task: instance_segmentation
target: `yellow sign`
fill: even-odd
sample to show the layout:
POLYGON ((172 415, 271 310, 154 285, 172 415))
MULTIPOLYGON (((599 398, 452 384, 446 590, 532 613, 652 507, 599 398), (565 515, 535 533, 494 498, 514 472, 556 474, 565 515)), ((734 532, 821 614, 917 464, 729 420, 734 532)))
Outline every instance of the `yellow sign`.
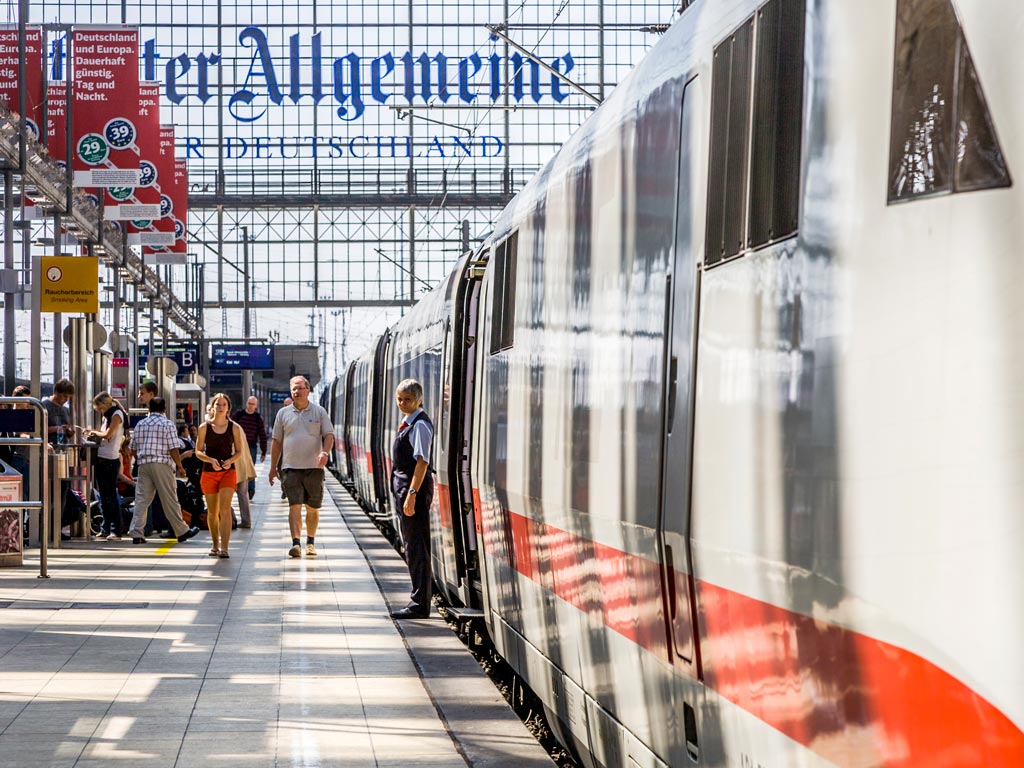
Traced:
POLYGON ((98 280, 99 260, 95 257, 50 256, 42 258, 41 312, 99 313, 99 284, 98 280))

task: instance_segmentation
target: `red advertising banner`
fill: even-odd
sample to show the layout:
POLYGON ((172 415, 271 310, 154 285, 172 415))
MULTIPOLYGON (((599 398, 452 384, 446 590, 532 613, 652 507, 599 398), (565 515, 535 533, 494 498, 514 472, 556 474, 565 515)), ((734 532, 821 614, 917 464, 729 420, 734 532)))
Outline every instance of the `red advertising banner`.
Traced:
POLYGON ((136 146, 138 150, 141 175, 139 187, 113 187, 107 189, 109 208, 105 208, 104 215, 106 219, 132 221, 128 228, 129 233, 150 229, 151 220, 159 217, 159 183, 156 164, 159 154, 159 100, 161 83, 143 81, 140 85, 139 116, 137 124, 136 146))
MULTIPOLYGON (((173 126, 163 125, 159 126, 158 153, 154 163, 157 182, 160 186, 159 195, 161 218, 153 221, 147 231, 129 236, 129 243, 144 245, 144 253, 154 253, 153 249, 147 246, 171 246, 174 242, 174 226, 172 214, 174 203, 171 193, 174 186, 175 168, 175 131, 173 126)), ((159 252, 165 252, 162 247, 159 252)))
POLYGON ((172 214, 175 230, 175 244, 170 250, 175 253, 186 254, 188 250, 187 241, 188 208, 188 178, 187 161, 182 159, 175 159, 175 187, 172 196, 173 205, 172 214))
MULTIPOLYGON (((42 29, 37 27, 26 27, 26 124, 33 135, 39 140, 42 119, 41 110, 43 98, 42 45, 42 29)), ((3 25, 0 29, 0 102, 13 112, 17 113, 19 108, 19 46, 17 26, 3 25)))
POLYGON ((66 86, 64 82, 47 84, 47 114, 48 150, 51 157, 63 165, 66 157, 66 86))
POLYGON ((82 187, 135 187, 140 181, 138 138, 139 110, 139 33, 136 27, 119 26, 115 27, 77 27, 71 32, 73 133, 75 184, 82 187))

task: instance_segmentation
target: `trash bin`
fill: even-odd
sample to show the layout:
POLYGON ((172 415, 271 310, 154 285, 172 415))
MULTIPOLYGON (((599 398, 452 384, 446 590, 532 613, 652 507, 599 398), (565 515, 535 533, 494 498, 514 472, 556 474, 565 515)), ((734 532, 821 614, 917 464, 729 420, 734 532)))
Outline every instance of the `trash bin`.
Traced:
MULTIPOLYGON (((22 527, 24 510, 15 508, 0 509, 0 566, 21 566, 23 562, 23 536, 22 527)), ((23 500, 23 492, 22 475, 4 461, 0 460, 0 501, 11 502, 23 500)))

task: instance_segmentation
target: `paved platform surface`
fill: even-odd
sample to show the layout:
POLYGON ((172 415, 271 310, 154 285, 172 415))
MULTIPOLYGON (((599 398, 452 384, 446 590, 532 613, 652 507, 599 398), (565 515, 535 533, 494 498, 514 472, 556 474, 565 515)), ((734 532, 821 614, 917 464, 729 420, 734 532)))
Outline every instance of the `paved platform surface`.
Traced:
POLYGON ((388 617, 389 607, 403 606, 409 589, 404 565, 332 478, 321 516, 317 558, 288 559, 287 509, 276 488, 267 487, 261 464, 252 530, 235 531, 228 560, 207 557, 209 538, 205 532, 185 545, 152 538, 146 545, 101 542, 77 543, 50 553, 51 580, 39 580, 34 550, 21 569, 0 569, 0 768, 118 766, 173 767, 354 766, 551 766, 550 762, 440 618, 397 624, 388 617))

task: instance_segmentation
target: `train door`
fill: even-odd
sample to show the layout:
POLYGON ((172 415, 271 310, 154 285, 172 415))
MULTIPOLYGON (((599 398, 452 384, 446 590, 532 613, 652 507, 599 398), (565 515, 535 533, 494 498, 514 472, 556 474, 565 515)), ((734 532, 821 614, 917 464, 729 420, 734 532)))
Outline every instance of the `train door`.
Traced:
POLYGON ((457 487, 458 509, 453 508, 453 516, 459 516, 460 551, 459 556, 460 577, 464 583, 463 598, 468 607, 479 607, 481 590, 478 566, 477 520, 472 495, 471 465, 473 416, 475 389, 477 338, 477 310, 483 269, 479 264, 481 255, 469 262, 458 287, 455 300, 456 329, 454 333, 451 432, 449 442, 452 447, 449 464, 449 471, 453 486, 457 487))
POLYGON ((387 379, 387 353, 390 341, 390 332, 386 331, 380 338, 374 355, 370 422, 371 428, 370 437, 372 472, 379 516, 386 519, 389 514, 390 475, 387 471, 386 456, 383 440, 385 434, 386 410, 391 403, 391 395, 388 389, 392 384, 387 379))
POLYGON ((671 644, 671 660, 697 678, 701 676, 696 627, 696 601, 690 545, 691 493, 694 408, 694 375, 696 360, 698 307, 700 283, 700 258, 696 235, 704 196, 703 185, 701 111, 702 98, 699 78, 694 78, 686 84, 683 97, 678 177, 674 257, 666 282, 664 423, 661 480, 660 541, 662 552, 664 613, 671 644))

